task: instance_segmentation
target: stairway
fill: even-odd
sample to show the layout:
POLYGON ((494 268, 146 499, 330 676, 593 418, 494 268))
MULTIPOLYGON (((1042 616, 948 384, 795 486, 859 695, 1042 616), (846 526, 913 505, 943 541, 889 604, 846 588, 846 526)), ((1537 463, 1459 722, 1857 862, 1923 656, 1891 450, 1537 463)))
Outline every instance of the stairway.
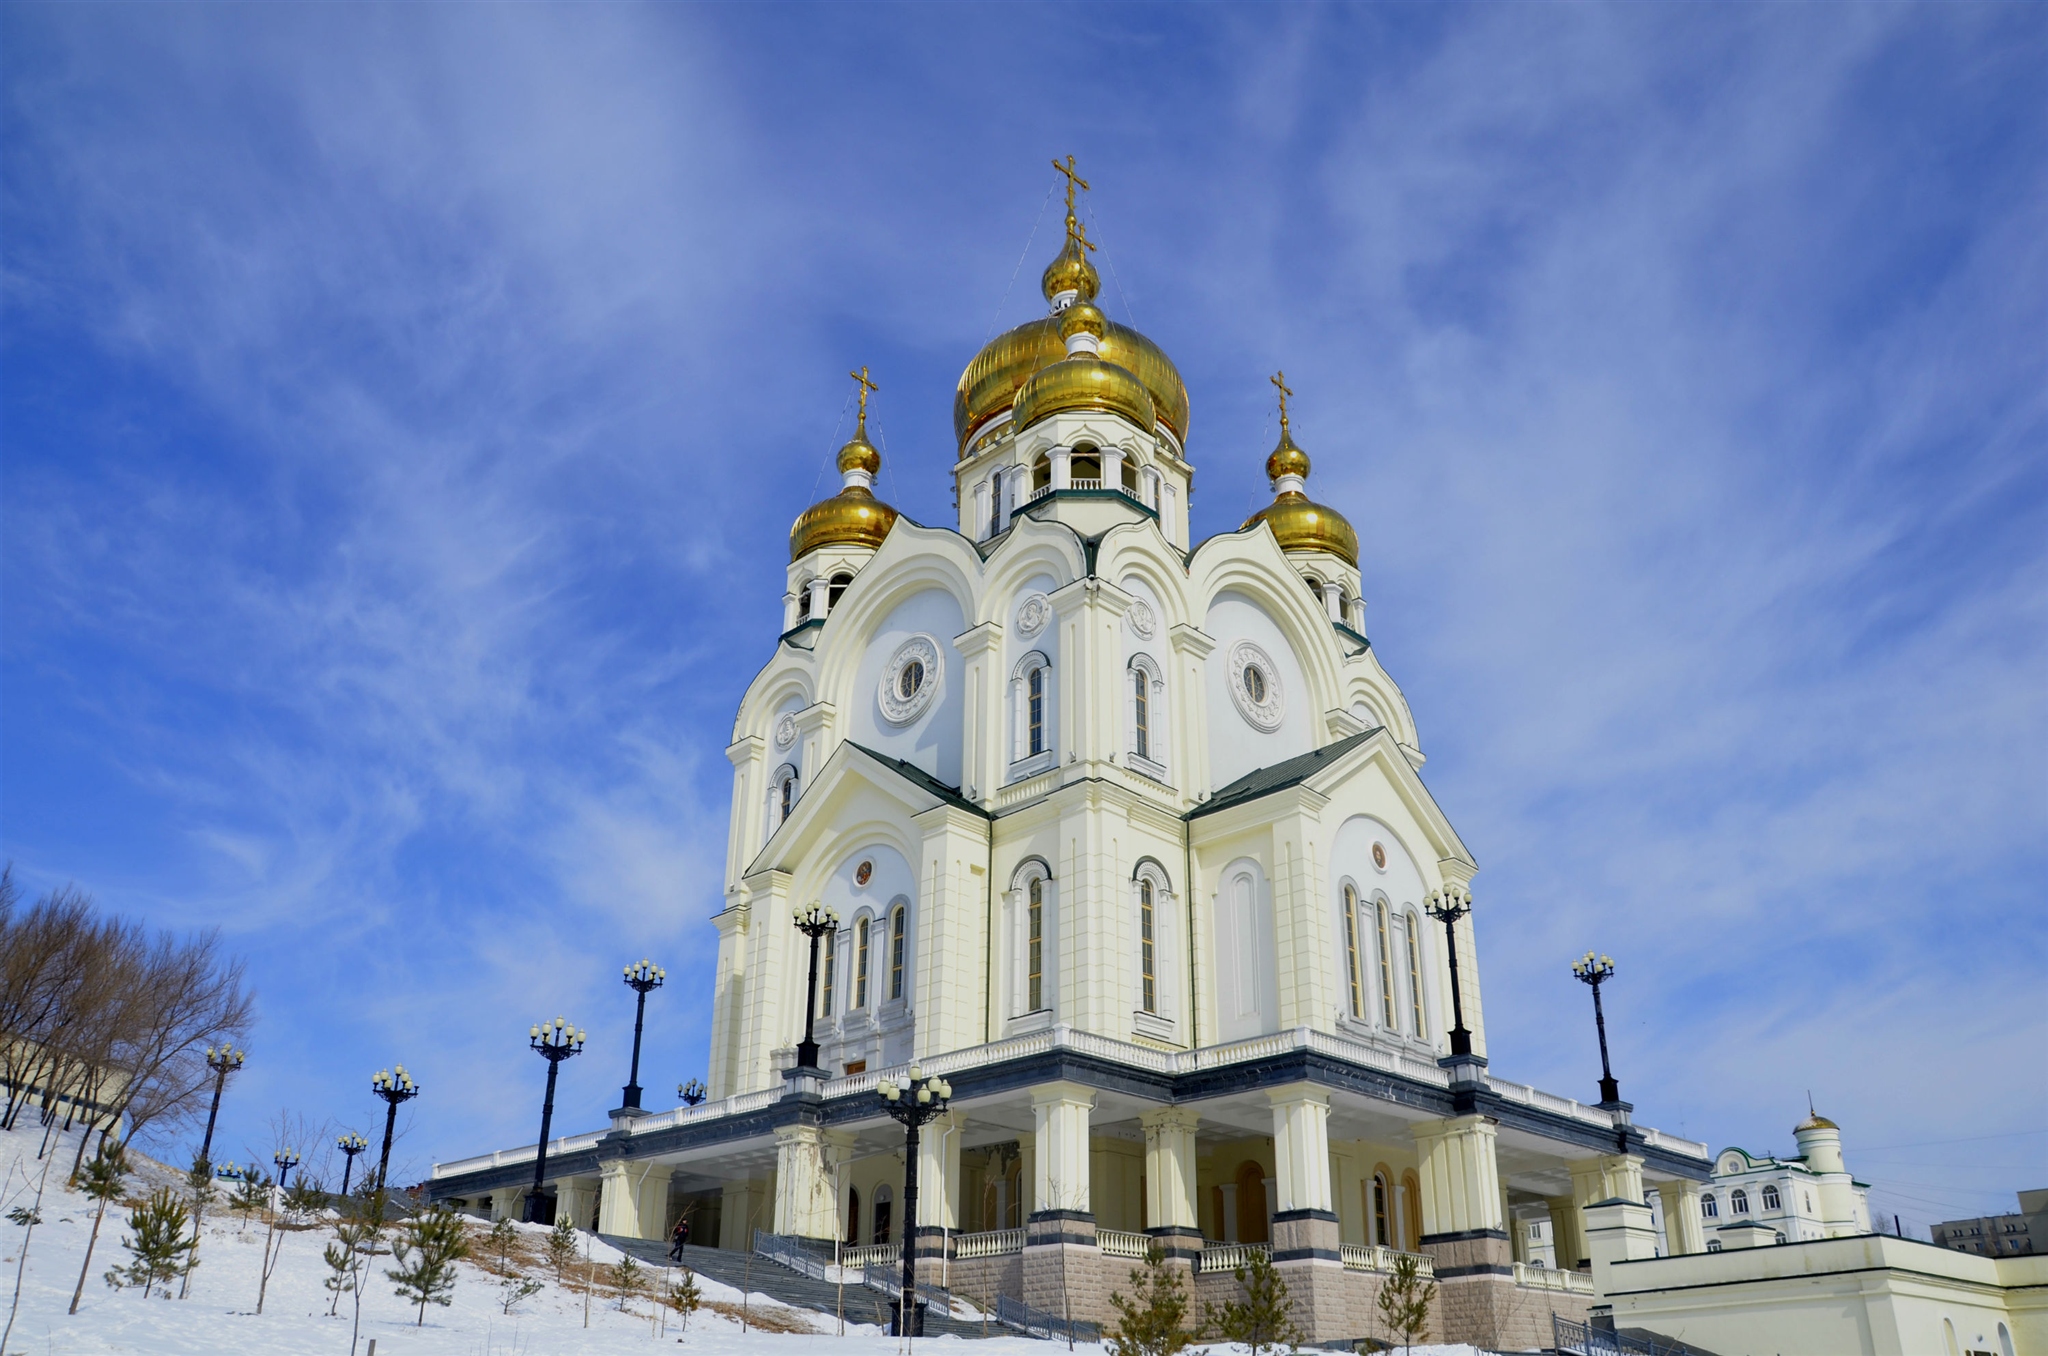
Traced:
MULTIPOLYGON (((731 1250, 688 1245, 682 1264, 692 1271, 737 1289, 765 1296, 791 1306, 816 1311, 829 1317, 837 1315, 841 1289, 832 1283, 799 1274, 764 1257, 731 1250)), ((888 1298, 862 1284, 848 1283, 844 1288, 845 1316, 848 1321, 884 1325, 888 1322, 888 1298)), ((1016 1335, 990 1318, 985 1334, 981 1322, 958 1319, 928 1310, 925 1331, 927 1337, 946 1335, 968 1338, 1016 1335)), ((655 1267, 672 1267, 665 1242, 600 1234, 603 1241, 655 1267)))

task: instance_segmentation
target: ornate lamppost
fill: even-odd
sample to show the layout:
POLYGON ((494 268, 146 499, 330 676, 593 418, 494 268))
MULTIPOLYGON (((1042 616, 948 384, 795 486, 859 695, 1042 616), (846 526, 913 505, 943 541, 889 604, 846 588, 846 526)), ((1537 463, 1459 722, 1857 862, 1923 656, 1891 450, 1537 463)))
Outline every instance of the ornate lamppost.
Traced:
POLYGON ((901 1287, 892 1336, 915 1335, 915 1236, 918 1194, 918 1160, 920 1128, 946 1110, 953 1089, 947 1081, 936 1076, 926 1077, 920 1067, 913 1064, 908 1071, 909 1082, 901 1085, 884 1078, 877 1087, 885 1113, 905 1126, 906 1134, 904 1208, 900 1254, 902 1266, 901 1287))
POLYGON ((367 1148, 367 1141, 354 1132, 347 1132, 337 1138, 337 1147, 345 1156, 344 1179, 341 1188, 340 1195, 345 1198, 348 1194, 354 1159, 367 1148))
POLYGON ((798 1048, 797 1067, 803 1069, 816 1069, 819 1048, 814 1038, 819 962, 819 944, 821 939, 836 932, 840 920, 835 910, 816 902, 810 906, 798 908, 794 914, 795 925, 809 940, 809 968, 804 1037, 798 1048))
POLYGON ((216 1072, 216 1087, 213 1095, 206 1129, 199 1158, 202 1163, 210 1163, 210 1146, 227 1077, 242 1068, 247 1052, 233 1049, 230 1045, 224 1044, 218 1047, 208 1047, 206 1054, 207 1066, 216 1072))
POLYGON ((1448 957, 1454 1024, 1449 1034, 1452 1058, 1472 1055, 1470 1034, 1463 1022, 1460 983, 1456 944, 1456 922, 1471 913, 1471 896, 1460 887, 1450 886, 1430 894, 1424 907, 1432 918, 1444 924, 1447 937, 1448 957))
POLYGON ((559 1016, 550 1024, 536 1024, 530 1028, 530 1048, 547 1060, 548 1070, 533 1186, 525 1199, 524 1220, 529 1223, 542 1223, 543 1187, 549 1134, 557 1075, 561 1062, 581 1052, 587 1033, 568 1024, 559 1016))
POLYGON ((276 1190, 281 1198, 289 1171, 300 1164, 302 1155, 294 1149, 284 1148, 273 1155, 273 1163, 277 1170, 276 1190))
POLYGON ((1615 973, 1611 957, 1590 952, 1573 963, 1573 974, 1592 989, 1602 1064, 1600 1107, 1611 1109, 1621 1106, 1618 1090, 1618 1082, 1611 1074, 1604 1024, 1604 1014, 1600 993, 1601 985, 1615 973))
POLYGON ((395 1065, 395 1072, 381 1071, 372 1077, 373 1095, 387 1102, 387 1115, 376 1179, 376 1189, 383 1190, 387 1184, 388 1161, 393 1142, 396 1115, 399 1105, 417 1096, 421 1090, 402 1065, 395 1065))
POLYGON ((708 1095, 706 1087, 701 1080, 693 1077, 686 1082, 678 1085, 678 1097, 688 1106, 693 1107, 702 1103, 708 1095))
POLYGON ((638 1062, 640 1057, 646 995, 665 983, 665 969, 656 966, 644 958, 639 964, 624 967, 624 983, 636 992, 636 1015, 629 1082, 623 1089, 621 1112, 634 1113, 640 1112, 642 1090, 637 1081, 638 1062))

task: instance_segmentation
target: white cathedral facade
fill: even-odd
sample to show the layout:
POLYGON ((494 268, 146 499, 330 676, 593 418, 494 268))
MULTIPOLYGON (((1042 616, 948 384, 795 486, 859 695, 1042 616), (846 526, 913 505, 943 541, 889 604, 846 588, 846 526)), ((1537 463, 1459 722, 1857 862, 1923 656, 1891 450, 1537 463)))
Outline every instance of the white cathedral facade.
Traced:
MULTIPOLYGON (((1266 461, 1276 499, 1238 531, 1192 540, 1188 393, 1164 352, 1096 307, 1097 278, 1070 205, 1067 242, 1043 276, 1048 314, 995 338, 964 370, 955 404, 957 521, 921 526, 877 501, 865 420, 838 457, 844 487, 795 522, 782 633, 742 700, 727 752, 734 774, 706 1102, 662 1113, 618 1113, 609 1128, 551 1143, 546 1172, 560 1215, 610 1233, 658 1237, 689 1212, 697 1240, 746 1249, 759 1231, 891 1255, 907 1244, 960 1295, 992 1290, 1095 1318, 1135 1256, 1154 1246, 1214 1287, 1247 1247, 1271 1248, 1312 1338, 1367 1336, 1376 1287, 1398 1251, 1421 1253, 1439 1283, 1441 1335, 1499 1342, 1549 1334, 1548 1315, 1587 1309, 1585 1206, 1659 1193, 1673 1251, 1698 1251, 1706 1147, 1632 1123, 1626 1105, 1592 1106, 1496 1078, 1487 1064, 1480 949, 1471 911, 1445 929, 1429 908, 1466 904, 1477 865, 1420 776, 1423 744, 1405 700, 1367 637, 1355 534, 1342 515, 1307 498, 1308 456, 1292 440, 1282 387, 1281 440, 1266 461), (901 1218, 904 1134, 880 1109, 877 1082, 915 1063, 953 1085, 951 1107, 922 1137, 916 1220, 901 1218), (815 1066, 799 1068, 811 950, 791 915, 816 903, 839 917, 818 958, 815 1066), (1551 1221, 1555 1268, 1526 1267, 1510 1223, 1538 1205, 1551 1221)), ((431 1193, 508 1210, 535 1171, 532 1146, 436 1167, 431 1193)))

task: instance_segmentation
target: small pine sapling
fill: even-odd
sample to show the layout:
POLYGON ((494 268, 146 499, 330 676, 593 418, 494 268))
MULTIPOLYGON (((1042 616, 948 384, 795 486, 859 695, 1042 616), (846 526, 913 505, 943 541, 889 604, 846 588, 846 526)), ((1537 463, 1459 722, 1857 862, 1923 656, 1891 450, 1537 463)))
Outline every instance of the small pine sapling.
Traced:
POLYGON ((506 1271, 509 1249, 517 1234, 517 1228, 510 1219, 499 1219, 488 1232, 488 1242, 491 1249, 497 1256, 498 1271, 506 1271))
POLYGON ((637 1259, 628 1253, 609 1269, 607 1280, 617 1296, 617 1306, 621 1311, 630 1312, 629 1301, 640 1293, 646 1284, 645 1273, 637 1259))
POLYGON ((1224 1341, 1244 1346, 1249 1356, 1262 1356, 1269 1351, 1298 1348, 1306 1338, 1291 1317, 1287 1286, 1273 1266, 1270 1255, 1262 1249, 1251 1251, 1248 1262, 1232 1270, 1243 1295, 1222 1305, 1204 1304, 1204 1327, 1224 1341))
POLYGON ((566 1217, 558 1221, 546 1238, 546 1251, 558 1283, 562 1282, 567 1267, 575 1259, 579 1246, 578 1232, 566 1217))
POLYGON ((1113 1292, 1109 1300, 1119 1316, 1105 1335, 1112 1356, 1174 1356, 1196 1340, 1186 1323, 1190 1298, 1178 1272, 1166 1266, 1162 1251, 1155 1247, 1147 1251, 1144 1268, 1130 1270, 1131 1298, 1113 1292))
POLYGON ((501 1282, 501 1312, 510 1316, 517 1304, 544 1289, 543 1283, 523 1276, 508 1275, 501 1282))
POLYGON ((96 1206, 86 1254, 68 1313, 75 1315, 78 1310, 99 1232, 109 1204, 120 1198, 128 1171, 124 1148, 118 1141, 104 1140, 94 1157, 84 1165, 79 1177, 79 1188, 96 1206))
POLYGON ((229 1205, 242 1218, 241 1231, 246 1231, 250 1217, 258 1211, 266 1209, 273 1185, 272 1181, 267 1175, 251 1168, 230 1198, 229 1205))
POLYGON ((196 1264, 196 1236, 188 1237, 185 1230, 192 1220, 192 1213, 170 1188, 160 1188, 132 1211, 129 1224, 131 1236, 123 1239, 123 1245, 131 1255, 131 1264, 106 1272, 105 1281, 117 1290, 126 1285, 142 1285, 145 1299, 159 1282, 168 1298, 170 1281, 186 1276, 196 1264))
POLYGON ((680 1328, 686 1332, 688 1320, 701 1306, 702 1298, 693 1273, 687 1269, 682 1269, 681 1279, 668 1284, 662 1301, 678 1315, 680 1328))
POLYGON ((1403 1252, 1396 1257, 1392 1273, 1382 1285, 1377 1302, 1382 1318, 1391 1334, 1400 1339, 1404 1347, 1412 1346, 1425 1330, 1435 1290, 1435 1283, 1422 1280, 1419 1273, 1419 1258, 1403 1252))
POLYGON ((394 1283, 398 1296, 418 1305, 417 1326, 423 1326, 426 1304, 450 1305, 456 1281, 455 1263, 470 1254, 467 1232, 459 1215, 445 1207, 425 1211, 400 1225, 393 1251, 398 1267, 384 1274, 394 1283))
POLYGON ((191 1237, 189 1253, 180 1276, 180 1299, 188 1293, 190 1275, 198 1264, 198 1252, 205 1208, 214 1200, 215 1192, 211 1162, 204 1155, 195 1155, 192 1165, 186 1176, 186 1185, 192 1196, 191 1217, 191 1237))

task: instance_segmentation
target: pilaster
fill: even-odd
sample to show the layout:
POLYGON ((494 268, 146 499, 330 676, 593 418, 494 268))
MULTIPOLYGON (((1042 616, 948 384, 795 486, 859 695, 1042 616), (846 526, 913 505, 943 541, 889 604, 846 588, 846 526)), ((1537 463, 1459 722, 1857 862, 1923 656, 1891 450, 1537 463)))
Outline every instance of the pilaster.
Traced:
POLYGON ((944 804, 913 818, 923 836, 920 851, 921 898, 917 909, 914 966, 914 1048, 917 1058, 981 1044, 988 1014, 984 968, 988 960, 987 821, 960 806, 944 804))
POLYGON ((1587 1257, 1583 1219, 1574 1196, 1545 1197, 1552 1228, 1553 1250, 1556 1268, 1563 1270, 1576 1270, 1587 1257))
POLYGON ((814 1123, 804 1122, 775 1129, 777 1161, 773 1233, 828 1240, 841 1236, 836 1192, 825 1157, 823 1131, 814 1123))
POLYGON ((1419 1123, 1412 1128, 1418 1150, 1422 1224, 1420 1248, 1434 1258, 1444 1340, 1491 1344, 1517 1306, 1511 1248, 1502 1211, 1502 1194, 1496 1155, 1496 1123, 1477 1114, 1419 1123))
POLYGON ((1699 1254, 1706 1251, 1701 1207, 1702 1187, 1698 1182, 1681 1179, 1659 1183, 1656 1188, 1660 1198, 1664 1222, 1667 1251, 1672 1256, 1699 1254))
POLYGON ((1175 1257, 1191 1249, 1198 1254, 1201 1244, 1197 1195, 1197 1129, 1200 1121, 1195 1112, 1177 1107, 1165 1107, 1141 1113, 1140 1121, 1145 1133, 1146 1217, 1150 1222, 1149 1232, 1161 1240, 1160 1246, 1175 1257))
POLYGON ((1075 1212, 1092 1215, 1091 1190, 1090 1117, 1094 1103, 1093 1091, 1076 1083, 1056 1082, 1031 1088, 1035 1120, 1032 1212, 1075 1212))
POLYGON ((644 1239, 660 1239, 666 1234, 668 1193, 672 1170, 669 1166, 649 1161, 612 1160, 601 1163, 602 1185, 598 1233, 644 1239))
POLYGON ((1002 671, 1004 632, 1002 625, 992 621, 973 627, 954 638, 953 643, 962 658, 964 673, 962 690, 966 699, 963 760, 963 793, 971 800, 987 803, 1001 784, 1007 767, 1007 674, 1002 671))
POLYGON ((563 1178, 554 1183, 556 1194, 556 1209, 553 1223, 559 1224, 565 1221, 577 1229, 588 1230, 593 1227, 600 1179, 586 1177, 563 1178))

